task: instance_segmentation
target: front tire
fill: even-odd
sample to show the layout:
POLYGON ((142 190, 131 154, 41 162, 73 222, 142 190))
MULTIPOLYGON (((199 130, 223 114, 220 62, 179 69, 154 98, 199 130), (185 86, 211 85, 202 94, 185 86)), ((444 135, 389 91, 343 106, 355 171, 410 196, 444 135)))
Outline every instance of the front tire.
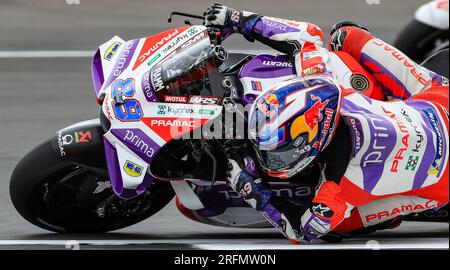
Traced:
MULTIPOLYGON (((169 203, 174 196, 173 190, 168 182, 155 181, 147 191, 147 192, 132 200, 126 201, 114 195, 106 173, 102 174, 89 168, 62 157, 52 149, 52 141, 50 140, 37 147, 25 156, 15 168, 12 174, 10 184, 10 194, 12 202, 18 212, 29 222, 41 228, 51 231, 63 233, 98 233, 121 229, 137 223, 148 218, 158 212, 169 203)), ((102 146, 97 148, 96 154, 105 156, 103 152, 98 153, 102 146)), ((106 172, 106 168, 101 168, 106 172)))

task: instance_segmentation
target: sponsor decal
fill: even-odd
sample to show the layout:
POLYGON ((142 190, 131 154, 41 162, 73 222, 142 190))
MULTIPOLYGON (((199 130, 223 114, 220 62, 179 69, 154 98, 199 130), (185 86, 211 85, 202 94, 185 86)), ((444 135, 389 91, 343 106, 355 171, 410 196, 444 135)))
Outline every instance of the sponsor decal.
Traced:
POLYGON ((382 106, 381 107, 383 113, 387 116, 396 124, 399 129, 401 134, 397 134, 402 137, 401 141, 403 145, 397 150, 391 165, 390 171, 397 174, 399 166, 400 162, 404 159, 404 153, 409 147, 409 141, 410 135, 407 127, 404 122, 399 119, 396 115, 396 114, 386 109, 382 106))
POLYGON ((257 101, 257 106, 258 110, 266 116, 270 118, 273 118, 278 112, 279 108, 279 104, 278 99, 276 95, 272 93, 268 93, 262 98, 257 101))
POLYGON ((320 149, 323 144, 324 144, 326 136, 327 136, 329 132, 331 127, 331 123, 333 119, 334 114, 334 110, 329 108, 326 108, 325 111, 326 118, 323 127, 322 132, 322 136, 320 140, 315 142, 313 147, 320 149))
POLYGON ((436 135, 437 141, 437 147, 435 156, 433 161, 428 171, 429 176, 430 175, 436 175, 438 174, 443 161, 444 144, 443 135, 443 134, 439 125, 438 121, 439 121, 437 116, 433 111, 432 109, 425 109, 423 110, 431 125, 436 135))
POLYGON ((92 136, 91 131, 79 131, 74 133, 75 138, 75 142, 78 143, 87 143, 92 142, 92 136))
POLYGON ((185 103, 196 104, 205 105, 218 104, 220 101, 220 97, 196 96, 181 96, 168 95, 164 96, 164 102, 175 103, 185 103))
POLYGON ((123 141, 128 145, 133 146, 134 149, 141 152, 141 153, 145 154, 146 157, 151 158, 152 158, 155 152, 155 151, 145 140, 148 138, 143 138, 136 133, 136 132, 127 129, 124 134, 122 138, 123 141))
POLYGON ((259 81, 251 81, 252 89, 252 90, 256 91, 260 91, 261 92, 263 90, 262 85, 263 84, 259 81))
POLYGON ((379 47, 383 48, 386 52, 390 52, 394 58, 395 59, 402 63, 405 67, 409 69, 409 73, 421 84, 424 86, 426 86, 430 84, 432 80, 427 72, 419 67, 418 65, 413 62, 409 62, 411 61, 401 52, 393 47, 382 41, 378 39, 375 40, 371 43, 379 47))
POLYGON ((148 59, 161 48, 175 37, 181 32, 188 28, 186 27, 167 31, 154 36, 148 37, 145 41, 137 59, 132 69, 134 70, 137 68, 148 59))
POLYGON ((161 56, 161 55, 159 52, 157 55, 150 60, 147 64, 147 66, 150 66, 156 62, 161 56))
POLYGON ((325 66, 322 64, 317 64, 317 65, 303 69, 302 74, 303 72, 303 76, 305 76, 320 73, 324 73, 325 69, 325 66))
POLYGON ((247 182, 243 187, 240 192, 241 196, 245 197, 251 194, 252 190, 252 186, 250 182, 247 182))
POLYGON ((435 201, 431 200, 423 204, 407 204, 396 207, 391 209, 387 209, 376 213, 366 215, 365 218, 366 222, 368 223, 374 220, 381 220, 401 215, 404 215, 413 212, 420 212, 424 210, 429 209, 435 208, 438 206, 435 201))
POLYGON ((188 118, 174 117, 161 117, 143 118, 143 123, 145 124, 163 139, 167 142, 172 140, 173 138, 177 138, 182 135, 188 133, 192 130, 201 127, 209 119, 194 118, 186 117, 188 118))
POLYGON ((157 114, 160 115, 164 115, 168 112, 166 110, 167 106, 165 105, 158 105, 158 109, 157 114))
POLYGON ((104 57, 105 60, 110 61, 114 56, 118 50, 120 48, 121 44, 120 42, 116 42, 109 46, 105 52, 104 57))
MULTIPOLYGON (((188 47, 207 37, 207 31, 202 31, 202 32, 192 38, 184 43, 177 51, 180 50, 182 50, 188 47)), ((199 31, 195 28, 191 28, 188 30, 188 34, 190 30, 196 30, 193 32, 197 33, 199 31)), ((195 35, 190 33, 191 37, 193 35, 195 35)))
POLYGON ((281 22, 285 24, 289 25, 293 27, 300 27, 301 25, 300 23, 295 21, 289 20, 278 18, 270 17, 266 17, 269 18, 271 20, 281 22))
POLYGON ((418 153, 421 148, 422 148, 424 141, 424 137, 421 131, 418 126, 418 125, 415 124, 413 120, 406 111, 402 108, 401 110, 401 114, 405 119, 408 124, 413 128, 415 135, 416 139, 417 138, 415 143, 416 144, 412 145, 412 151, 418 153))
POLYGON ((73 141, 73 137, 71 135, 67 135, 63 136, 61 131, 58 131, 57 136, 58 146, 60 151, 60 155, 63 156, 67 155, 66 154, 65 151, 64 146, 69 144, 73 141))
POLYGON ((162 76, 162 68, 160 67, 156 68, 154 68, 151 72, 151 77, 152 85, 155 91, 158 92, 163 89, 165 88, 164 81, 163 83, 162 76))
POLYGON ((274 61, 264 61, 263 60, 262 65, 266 66, 283 67, 288 67, 292 68, 293 66, 294 65, 290 62, 274 61))
POLYGON ((127 160, 125 163, 123 168, 126 174, 132 177, 137 177, 141 176, 143 171, 143 167, 138 165, 139 164, 134 163, 131 161, 127 160))
POLYGON ((354 148, 356 154, 361 148, 362 135, 358 126, 358 125, 361 126, 361 125, 358 120, 354 119, 355 118, 350 118, 349 123, 350 121, 350 125, 353 130, 354 138, 354 142, 353 144, 354 148))
POLYGON ((263 24, 274 29, 277 29, 281 31, 285 31, 287 30, 289 26, 281 22, 279 21, 281 20, 276 21, 271 19, 269 20, 263 17, 261 21, 262 21, 263 24))
MULTIPOLYGON (((303 186, 283 187, 279 188, 281 187, 274 186, 272 191, 275 195, 279 197, 290 198, 294 198, 307 197, 313 195, 313 190, 311 187, 303 186)), ((239 192, 237 192, 233 190, 225 190, 221 191, 218 191, 218 193, 223 195, 223 196, 226 200, 241 199, 242 199, 242 197, 239 192)))
POLYGON ((199 112, 199 114, 204 115, 214 115, 215 111, 210 109, 201 109, 197 112, 199 112))
POLYGON ((145 98, 148 100, 146 101, 152 102, 156 101, 156 97, 154 96, 153 89, 151 85, 149 75, 150 77, 150 72, 148 72, 143 75, 141 84, 145 98))
POLYGON ((214 104, 219 104, 220 100, 220 97, 216 97, 194 96, 190 96, 189 99, 188 103, 193 104, 209 105, 214 104))
POLYGON ((118 58, 117 63, 115 68, 112 73, 116 79, 120 74, 121 74, 126 65, 128 65, 129 62, 127 61, 132 49, 133 48, 135 44, 134 41, 130 41, 125 44, 125 47, 120 55, 119 60, 118 58))
POLYGON ((164 98, 164 102, 177 103, 187 103, 188 99, 188 97, 186 96, 177 96, 165 95, 164 98))
POLYGON ((419 156, 409 156, 405 169, 406 170, 415 171, 418 164, 419 158, 419 156))
POLYGON ((158 105, 158 110, 157 114, 160 115, 168 115, 166 114, 175 115, 179 115, 194 114, 196 111, 194 109, 186 107, 182 108, 178 108, 168 105, 158 105))
POLYGON ((105 113, 107 118, 111 121, 113 120, 113 118, 111 108, 112 107, 114 106, 114 102, 112 100, 110 103, 110 99, 108 94, 107 96, 106 94, 104 102, 105 106, 105 113))
POLYGON ((309 59, 317 57, 323 57, 323 53, 319 51, 312 51, 310 52, 306 52, 302 53, 303 57, 303 61, 309 60, 309 59))
POLYGON ((167 119, 168 120, 162 119, 153 119, 152 121, 151 119, 150 125, 154 127, 185 127, 194 128, 196 125, 196 121, 192 119, 171 119, 173 120, 167 119))
POLYGON ((184 33, 182 34, 181 34, 175 38, 162 50, 162 54, 165 54, 172 49, 178 45, 181 44, 190 37, 188 33, 184 33))
MULTIPOLYGON (((329 100, 324 100, 326 101, 322 102, 321 98, 312 94, 311 95, 311 100, 316 101, 313 106, 304 113, 305 121, 310 131, 312 131, 318 124, 323 118, 322 112, 325 108, 329 102, 329 100)), ((333 109, 332 111, 331 109, 331 116, 334 112, 333 109)), ((328 114, 330 113, 329 111, 328 114)))
POLYGON ((75 132, 72 134, 62 134, 62 131, 58 131, 57 134, 57 138, 58 146, 60 153, 61 156, 65 156, 66 154, 64 147, 65 146, 70 145, 74 143, 89 143, 93 141, 91 131, 79 131, 75 132))
POLYGON ((318 204, 314 204, 312 207, 312 211, 317 215, 327 218, 331 218, 333 215, 334 214, 332 210, 327 206, 324 204, 320 203, 318 204))

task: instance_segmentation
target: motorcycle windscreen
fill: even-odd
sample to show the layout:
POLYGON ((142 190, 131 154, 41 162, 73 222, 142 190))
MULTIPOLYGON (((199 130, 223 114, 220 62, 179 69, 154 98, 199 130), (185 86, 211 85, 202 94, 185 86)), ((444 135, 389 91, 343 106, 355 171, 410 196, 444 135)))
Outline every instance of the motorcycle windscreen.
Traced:
POLYGON ((221 87, 222 77, 218 69, 212 53, 212 48, 210 40, 206 33, 203 38, 187 42, 165 59, 152 68, 150 75, 150 80, 159 100, 164 100, 168 96, 220 96, 221 92, 221 87))

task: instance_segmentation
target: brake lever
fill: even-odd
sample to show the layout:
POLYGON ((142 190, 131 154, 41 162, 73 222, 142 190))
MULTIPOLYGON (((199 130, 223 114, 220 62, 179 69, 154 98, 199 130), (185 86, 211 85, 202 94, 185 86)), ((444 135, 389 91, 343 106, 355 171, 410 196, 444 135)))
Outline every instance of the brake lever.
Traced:
POLYGON ((199 19, 203 21, 204 20, 204 16, 203 16, 192 14, 182 12, 174 11, 170 13, 168 19, 168 23, 171 23, 175 15, 180 16, 188 17, 190 18, 199 19))

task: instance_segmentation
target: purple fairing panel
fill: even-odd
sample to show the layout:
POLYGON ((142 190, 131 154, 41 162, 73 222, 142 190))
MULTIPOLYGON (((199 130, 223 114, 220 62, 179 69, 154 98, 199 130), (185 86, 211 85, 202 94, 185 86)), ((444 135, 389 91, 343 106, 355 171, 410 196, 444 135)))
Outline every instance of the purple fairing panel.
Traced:
POLYGON ((127 69, 133 57, 140 40, 141 39, 135 39, 127 42, 124 47, 121 51, 114 65, 111 70, 110 74, 106 75, 108 78, 106 82, 105 81, 105 86, 108 86, 121 75, 123 71, 127 69))
POLYGON ((97 50, 97 51, 92 59, 91 64, 91 75, 95 93, 97 98, 104 82, 104 76, 103 71, 101 58, 100 54, 100 50, 97 50))
POLYGON ((263 54, 257 56, 242 67, 239 73, 238 78, 240 79, 244 77, 258 78, 261 79, 267 79, 279 77, 283 77, 295 74, 295 69, 290 59, 287 55, 271 55, 263 54))
POLYGON ((125 129, 111 129, 110 132, 122 142, 126 146, 134 153, 149 164, 151 164, 157 153, 160 149, 160 146, 157 144, 142 131, 140 129, 132 128, 127 128, 125 129))
MULTIPOLYGON (((228 208, 245 207, 250 207, 243 199, 239 193, 229 188, 229 186, 225 184, 221 185, 215 185, 210 190, 203 186, 198 186, 195 188, 195 192, 205 207, 203 209, 195 211, 196 214, 205 218, 217 216, 224 213, 228 208)), ((315 193, 315 187, 311 185, 287 184, 273 185, 273 193, 277 196, 287 198, 296 203, 302 205, 310 205, 315 193)))
POLYGON ((135 189, 125 189, 123 186, 123 180, 121 174, 121 170, 118 159, 117 152, 116 148, 104 137, 104 145, 107 164, 108 169, 109 177, 114 193, 121 198, 128 200, 128 199, 132 199, 144 193, 151 184, 154 178, 151 175, 147 174, 145 176, 142 183, 135 189))

